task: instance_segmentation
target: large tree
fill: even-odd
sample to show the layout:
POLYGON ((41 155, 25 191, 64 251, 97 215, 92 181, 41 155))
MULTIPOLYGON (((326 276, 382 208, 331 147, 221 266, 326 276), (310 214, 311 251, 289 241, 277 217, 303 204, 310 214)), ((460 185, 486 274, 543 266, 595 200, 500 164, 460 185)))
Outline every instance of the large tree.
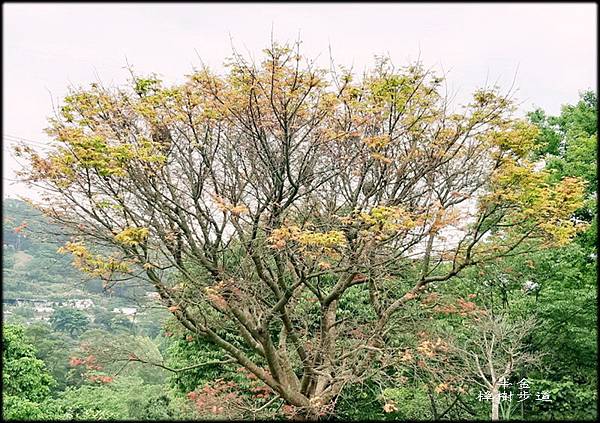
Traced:
POLYGON ((356 79, 345 70, 325 72, 302 58, 297 49, 272 45, 258 64, 234 54, 223 77, 204 68, 189 75, 183 84, 166 87, 158 79, 133 76, 130 86, 115 88, 94 84, 88 89, 72 89, 48 128, 56 144, 51 152, 43 156, 23 146, 18 151, 29 159, 28 180, 47 190, 40 208, 70 231, 74 239, 63 248, 73 254, 76 265, 109 281, 144 278, 153 285, 170 311, 186 329, 218 347, 271 388, 300 414, 314 417, 327 412, 343 388, 383 370, 394 349, 389 344, 406 303, 419 300, 426 288, 451 279, 468 266, 568 241, 578 228, 569 217, 580 206, 584 183, 574 177, 555 181, 528 159, 535 146, 536 127, 515 117, 511 99, 494 88, 476 90, 472 102, 461 108, 453 106, 440 77, 418 63, 399 69, 380 59, 373 70, 356 79), (358 312, 349 308, 356 300, 367 305, 358 312))
POLYGON ((55 310, 50 318, 50 322, 55 330, 68 333, 73 337, 77 336, 85 331, 89 323, 89 319, 86 314, 79 310, 65 307, 55 310))

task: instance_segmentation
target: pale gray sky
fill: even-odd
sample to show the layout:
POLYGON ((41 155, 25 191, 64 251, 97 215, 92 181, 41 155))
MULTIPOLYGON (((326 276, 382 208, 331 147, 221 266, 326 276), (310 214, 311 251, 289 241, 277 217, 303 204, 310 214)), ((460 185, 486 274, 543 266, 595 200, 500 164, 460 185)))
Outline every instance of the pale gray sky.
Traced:
POLYGON ((99 79, 108 84, 121 84, 127 79, 126 60, 141 74, 155 72, 168 81, 178 81, 200 63, 196 51, 205 63, 218 70, 231 51, 231 39, 238 51, 258 57, 270 41, 272 29, 277 41, 295 41, 300 33, 305 55, 312 57, 319 55, 327 65, 330 45, 337 64, 352 65, 359 72, 372 63, 374 54, 387 54, 400 66, 420 56, 426 65, 447 70, 450 86, 463 98, 487 80, 508 88, 516 74, 517 98, 523 102, 522 112, 539 106, 551 113, 559 112, 561 104, 577 101, 578 91, 596 87, 596 3, 502 4, 363 4, 355 3, 315 4, 259 4, 9 4, 3 3, 3 123, 3 176, 4 196, 28 195, 23 185, 10 183, 17 165, 8 153, 8 145, 16 136, 43 143, 48 140, 43 132, 54 101, 65 95, 69 85, 87 84, 99 79))

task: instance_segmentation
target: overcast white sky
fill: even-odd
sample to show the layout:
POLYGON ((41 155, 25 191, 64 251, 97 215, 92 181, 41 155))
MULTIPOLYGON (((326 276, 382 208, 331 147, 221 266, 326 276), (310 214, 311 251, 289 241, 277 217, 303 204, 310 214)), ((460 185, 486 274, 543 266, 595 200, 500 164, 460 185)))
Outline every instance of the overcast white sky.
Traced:
POLYGON ((396 64, 403 65, 419 55, 425 64, 448 71, 450 86, 463 98, 488 79, 508 88, 516 74, 517 97, 523 102, 522 112, 539 106, 551 113, 558 113, 562 104, 576 101, 580 90, 596 87, 597 38, 596 3, 534 4, 357 4, 285 4, 12 4, 3 3, 3 196, 28 195, 24 186, 10 182, 17 165, 8 153, 10 140, 19 137, 44 143, 48 139, 43 132, 54 101, 64 96, 69 85, 87 84, 99 79, 108 84, 121 84, 127 79, 126 60, 141 74, 155 72, 168 81, 178 81, 200 63, 196 51, 205 63, 218 70, 231 51, 231 39, 238 51, 256 56, 269 44, 272 29, 277 41, 295 41, 300 33, 305 55, 312 57, 319 55, 327 65, 330 45, 335 61, 361 71, 372 63, 374 54, 388 54, 396 64))

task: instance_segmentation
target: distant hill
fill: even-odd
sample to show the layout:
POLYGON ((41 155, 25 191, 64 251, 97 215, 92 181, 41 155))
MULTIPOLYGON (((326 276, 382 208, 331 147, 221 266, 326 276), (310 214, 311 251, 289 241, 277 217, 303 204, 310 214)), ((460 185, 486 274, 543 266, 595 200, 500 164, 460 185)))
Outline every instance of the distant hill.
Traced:
POLYGON ((135 310, 136 330, 154 336, 160 331, 161 324, 168 317, 165 311, 146 308, 157 304, 152 287, 140 281, 128 281, 115 285, 109 293, 105 291, 101 280, 92 278, 72 266, 72 257, 68 254, 57 253, 57 249, 63 245, 67 239, 58 235, 61 231, 59 227, 50 223, 46 217, 23 201, 12 199, 3 199, 3 258, 2 262, 3 280, 2 285, 4 318, 15 319, 29 323, 48 319, 56 307, 79 308, 89 315, 96 324, 105 329, 119 319, 118 315, 126 320, 130 318, 128 311, 135 310), (106 322, 105 327, 99 322, 106 322))
MULTIPOLYGON (((60 227, 50 223, 48 219, 25 202, 15 199, 3 199, 3 294, 5 298, 56 299, 66 299, 89 294, 93 294, 108 298, 108 294, 104 292, 101 281, 83 273, 73 267, 71 255, 58 253, 57 249, 63 245, 67 238, 56 235, 61 232, 60 227)), ((118 297, 129 298, 137 295, 143 297, 147 291, 131 284, 118 286, 110 294, 111 298, 118 297)))

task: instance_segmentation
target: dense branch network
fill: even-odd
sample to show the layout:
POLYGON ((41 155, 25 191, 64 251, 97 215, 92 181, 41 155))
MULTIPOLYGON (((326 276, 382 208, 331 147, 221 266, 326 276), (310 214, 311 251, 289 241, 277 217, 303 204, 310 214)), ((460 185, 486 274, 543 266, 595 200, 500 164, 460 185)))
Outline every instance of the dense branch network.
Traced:
POLYGON ((360 382, 386 353, 387 335, 399 311, 433 283, 448 281, 468 266, 525 251, 533 239, 544 245, 566 242, 578 228, 568 218, 581 204, 582 182, 571 177, 553 185, 527 158, 536 135, 535 128, 513 117, 511 100, 494 89, 480 89, 465 108, 454 110, 443 90, 442 79, 418 63, 398 70, 385 59, 356 82, 348 71, 325 72, 301 57, 297 49, 272 45, 259 65, 235 54, 224 77, 203 69, 192 73, 184 84, 165 88, 158 79, 133 77, 131 87, 114 89, 95 84, 89 89, 72 90, 49 128, 57 146, 44 157, 23 146, 17 152, 28 157, 32 168, 24 173, 31 183, 42 185, 48 194, 40 208, 71 231, 74 240, 65 246, 80 267, 109 281, 127 275, 146 279, 155 287, 163 302, 184 327, 216 345, 278 393, 287 403, 318 414, 349 384, 360 382), (360 298, 367 308, 348 315, 345 303, 349 295, 360 298))

